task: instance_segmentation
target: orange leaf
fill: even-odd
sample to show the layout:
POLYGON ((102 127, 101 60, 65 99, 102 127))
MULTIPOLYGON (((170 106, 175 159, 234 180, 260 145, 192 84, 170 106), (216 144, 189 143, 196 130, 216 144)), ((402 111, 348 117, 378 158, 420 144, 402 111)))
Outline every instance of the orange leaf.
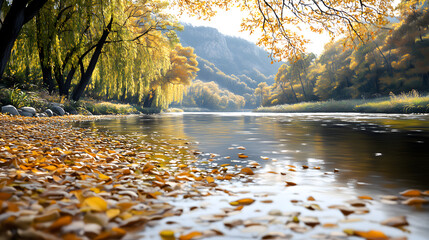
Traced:
POLYGON ((354 231, 354 234, 360 237, 368 239, 381 240, 388 239, 388 235, 387 237, 383 232, 374 230, 371 230, 367 232, 359 231, 354 231))
POLYGON ((60 182, 62 179, 59 177, 55 175, 54 174, 53 179, 55 182, 60 182))
POLYGON ((12 195, 12 193, 2 192, 0 192, 0 200, 5 201, 9 199, 12 195))
POLYGON ((234 206, 249 205, 255 202, 255 200, 250 198, 242 198, 244 199, 235 200, 237 201, 230 202, 230 205, 234 206))
POLYGON ((400 193, 402 196, 411 197, 417 197, 421 196, 422 192, 421 194, 421 191, 414 189, 410 189, 405 191, 404 191, 400 193))
POLYGON ((51 171, 53 171, 57 169, 58 168, 52 165, 49 166, 43 167, 45 169, 51 171))
POLYGON ((49 228, 50 231, 58 229, 62 227, 71 223, 72 221, 72 217, 70 216, 65 216, 63 217, 62 217, 58 219, 54 222, 52 224, 49 228))
POLYGON ((246 175, 254 175, 254 172, 248 167, 244 167, 246 168, 241 169, 240 173, 242 173, 246 175))
POLYGON ((373 198, 369 196, 365 195, 357 197, 360 199, 367 200, 373 200, 373 198))
POLYGON ((240 153, 238 155, 239 158, 248 158, 248 156, 244 154, 240 153))
POLYGON ((98 177, 102 180, 110 180, 110 177, 104 174, 99 174, 98 177))
POLYGON ((209 183, 213 183, 214 182, 214 178, 209 176, 207 177, 206 178, 207 182, 209 183))
POLYGON ((287 186, 295 186, 298 185, 294 182, 286 181, 287 186))
POLYGON ((180 240, 191 240, 191 239, 199 237, 203 235, 201 232, 197 231, 194 231, 185 235, 180 236, 179 239, 180 240))

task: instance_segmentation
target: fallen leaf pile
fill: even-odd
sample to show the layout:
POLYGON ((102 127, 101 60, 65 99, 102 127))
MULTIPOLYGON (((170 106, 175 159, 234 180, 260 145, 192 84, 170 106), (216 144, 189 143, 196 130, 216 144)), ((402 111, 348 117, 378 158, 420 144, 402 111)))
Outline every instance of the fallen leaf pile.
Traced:
MULTIPOLYGON (((300 211, 269 210, 267 217, 250 219, 238 214, 258 204, 270 205, 274 202, 264 196, 250 197, 241 192, 234 192, 225 186, 237 183, 252 184, 254 179, 263 177, 257 170, 260 166, 257 161, 247 160, 249 156, 244 153, 238 154, 237 158, 247 162, 244 167, 215 163, 220 159, 230 159, 211 153, 205 155, 188 148, 186 140, 157 138, 152 136, 127 136, 90 129, 73 127, 72 122, 85 120, 94 121, 97 117, 59 117, 46 119, 0 116, 0 239, 140 239, 143 228, 152 226, 162 219, 182 217, 188 210, 175 207, 173 200, 200 199, 221 194, 229 199, 218 213, 198 216, 197 223, 221 223, 225 229, 219 230, 215 228, 203 229, 164 229, 157 235, 162 239, 199 239, 228 235, 227 229, 238 230, 243 234, 256 234, 263 239, 291 239, 294 234, 304 234, 314 229, 325 229, 324 233, 313 235, 314 239, 342 239, 350 236, 368 239, 389 239, 389 235, 377 230, 347 229, 340 230, 342 222, 352 222, 348 215, 363 215, 370 212, 368 205, 375 200, 370 196, 360 196, 341 205, 319 205, 317 196, 306 195, 305 200, 285 199, 300 211), (325 220, 303 213, 333 211, 345 217, 340 221, 325 220), (282 231, 271 231, 270 226, 284 226, 282 231), (330 233, 326 233, 330 229, 335 229, 330 233)), ((397 196, 381 196, 380 201, 386 204, 400 204, 419 207, 428 202, 428 191, 412 190, 402 192, 397 196)), ((298 167, 288 164, 283 171, 270 171, 264 174, 284 179, 284 190, 300 187, 300 182, 292 181, 291 175, 307 171, 320 171, 320 167, 298 167)), ((406 216, 398 216, 383 220, 379 225, 401 229, 409 225, 406 216)), ((238 150, 245 151, 245 147, 239 145, 238 150)), ((198 207, 191 207, 188 211, 193 211, 198 207)), ((266 161, 271 160, 266 157, 260 158, 266 161)))
MULTIPOLYGON (((23 238, 36 239, 54 239, 58 238, 73 239, 109 239, 120 238, 142 229, 146 223, 167 217, 181 214, 180 209, 175 209, 168 203, 157 198, 163 196, 168 197, 195 198, 210 194, 197 191, 201 187, 216 187, 215 180, 230 180, 240 175, 238 170, 231 174, 226 167, 208 172, 190 167, 191 161, 195 161, 194 153, 182 144, 176 145, 154 139, 146 141, 111 135, 89 129, 73 128, 71 123, 84 117, 68 117, 44 119, 13 117, 0 115, 0 225, 0 234, 7 239, 23 238)), ((96 120, 88 117, 82 120, 96 120)))

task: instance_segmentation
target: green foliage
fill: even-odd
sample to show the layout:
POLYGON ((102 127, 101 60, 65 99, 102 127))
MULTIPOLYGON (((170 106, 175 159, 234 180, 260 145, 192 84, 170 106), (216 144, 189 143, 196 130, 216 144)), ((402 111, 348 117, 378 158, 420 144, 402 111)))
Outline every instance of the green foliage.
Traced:
POLYGON ((17 108, 26 107, 24 106, 29 106, 32 101, 31 97, 25 92, 18 88, 13 88, 11 89, 2 89, 1 93, 0 94, 2 101, 3 105, 7 105, 9 104, 14 106, 17 108))
POLYGON ((183 100, 181 104, 182 107, 194 107, 210 109, 211 110, 222 111, 226 110, 231 111, 238 110, 245 106, 245 102, 244 97, 235 94, 227 90, 220 89, 218 85, 214 82, 210 82, 208 83, 197 80, 188 88, 187 93, 183 100))
POLYGON ((88 102, 85 104, 85 108, 93 114, 98 115, 104 115, 125 114, 131 114, 136 113, 138 112, 136 108, 128 104, 117 104, 109 102, 95 102, 97 103, 92 102, 88 102))
POLYGON ((303 102, 295 104, 287 104, 268 107, 261 107, 256 110, 258 112, 355 112, 378 113, 429 113, 429 96, 420 96, 415 90, 408 93, 402 93, 399 95, 392 94, 390 98, 378 98, 369 100, 357 99, 335 101, 335 100, 312 102, 303 102))

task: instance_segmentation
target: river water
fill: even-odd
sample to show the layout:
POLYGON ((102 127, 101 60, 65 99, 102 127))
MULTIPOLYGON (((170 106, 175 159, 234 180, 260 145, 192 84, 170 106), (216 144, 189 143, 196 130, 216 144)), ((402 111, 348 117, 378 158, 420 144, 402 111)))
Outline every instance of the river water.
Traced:
MULTIPOLYGON (((429 115, 356 114, 348 113, 321 114, 317 113, 293 114, 235 113, 175 113, 150 116, 138 116, 82 123, 82 127, 92 127, 113 132, 117 134, 129 134, 154 135, 161 138, 184 139, 190 143, 190 147, 201 152, 200 161, 206 161, 213 153, 219 155, 215 164, 247 165, 250 161, 256 161, 259 165, 257 172, 261 173, 252 184, 238 183, 234 185, 225 183, 223 187, 242 192, 246 196, 254 198, 265 194, 272 201, 271 205, 254 204, 246 208, 246 218, 256 219, 274 215, 272 211, 279 210, 283 212, 294 211, 298 208, 301 214, 319 217, 321 222, 333 222, 338 224, 336 231, 340 232, 346 228, 368 230, 373 229, 382 231, 390 236, 405 236, 409 239, 426 239, 429 232, 429 209, 427 205, 422 207, 413 207, 400 204, 387 204, 379 200, 384 195, 394 195, 399 196, 399 192, 409 189, 429 190, 429 115), (344 216, 337 210, 311 211, 301 205, 292 204, 291 200, 305 201, 310 196, 314 197, 321 208, 326 209, 333 204, 341 204, 362 195, 372 196, 375 201, 369 201, 370 213, 356 216, 351 214, 352 220, 344 221, 344 216), (380 225, 380 221, 392 216, 406 216, 410 224, 405 231, 380 225), (271 173, 286 171, 294 166, 301 171, 294 172, 289 172, 284 176, 271 173), (285 188, 285 180, 297 183, 296 187, 285 188), (241 152, 250 157, 242 160, 236 156, 241 152), (310 167, 305 172, 301 170, 303 165, 310 167), (246 150, 236 148, 242 145, 246 150)), ((225 207, 231 199, 224 196, 214 196, 200 201, 188 200, 177 200, 172 204, 187 209, 198 205, 198 210, 189 211, 181 217, 163 220, 145 231, 145 236, 156 239, 160 230, 188 227, 194 229, 215 228, 227 233, 221 239, 245 239, 260 238, 263 233, 245 234, 236 229, 226 229, 222 222, 212 222, 206 226, 195 219, 204 214, 215 214, 221 207, 225 207), (176 220, 177 225, 171 225, 176 220)), ((295 235, 293 239, 306 239, 317 234, 328 234, 333 231, 318 226, 306 233, 295 235)), ((269 223, 267 231, 278 231, 291 232, 280 224, 269 223)))

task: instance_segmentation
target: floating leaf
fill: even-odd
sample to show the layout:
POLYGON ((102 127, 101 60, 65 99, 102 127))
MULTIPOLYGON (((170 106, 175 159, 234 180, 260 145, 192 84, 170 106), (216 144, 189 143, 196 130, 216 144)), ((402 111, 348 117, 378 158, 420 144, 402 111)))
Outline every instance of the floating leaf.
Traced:
POLYGON ((407 222, 406 216, 398 216, 396 217, 392 217, 385 220, 380 223, 383 225, 394 227, 400 227, 409 225, 408 220, 407 222))
POLYGON ((242 198, 244 199, 240 199, 235 201, 230 202, 230 205, 235 206, 245 205, 249 205, 255 202, 255 200, 250 198, 242 198))
POLYGON ((179 240, 189 240, 199 237, 203 235, 201 232, 197 231, 192 231, 194 232, 191 232, 185 235, 181 235, 179 238, 179 240))
POLYGON ((107 209, 107 203, 103 198, 99 197, 88 197, 90 198, 86 198, 83 203, 83 207, 86 207, 94 211, 106 211, 107 209))
POLYGON ((248 158, 248 155, 246 155, 242 153, 238 153, 238 157, 241 158, 248 158))
POLYGON ((373 200, 373 198, 369 196, 365 195, 357 197, 360 199, 367 200, 373 200))
POLYGON ((286 186, 296 186, 297 184, 297 183, 289 181, 286 181, 286 186))
POLYGON ((369 239, 384 240, 386 240, 390 238, 383 233, 383 232, 375 230, 371 230, 366 232, 362 231, 354 231, 354 235, 364 238, 369 239))
POLYGON ((425 204, 429 203, 429 200, 423 199, 425 198, 417 197, 413 197, 411 198, 410 198, 402 202, 402 204, 413 206, 422 206, 420 205, 425 204))
POLYGON ((161 232, 159 233, 162 239, 163 240, 174 240, 175 238, 175 232, 172 230, 161 230, 163 231, 159 231, 161 232))
POLYGON ((213 183, 214 182, 214 178, 209 176, 207 178, 206 176, 206 181, 209 183, 213 183))
POLYGON ((237 149, 244 150, 246 150, 246 148, 242 146, 238 146, 240 147, 237 147, 237 149))
POLYGON ((400 192, 401 195, 407 197, 418 197, 422 195, 421 191, 420 190, 412 189, 408 189, 410 190, 406 190, 402 192, 400 192))
POLYGON ((240 172, 241 173, 247 175, 254 175, 254 173, 251 168, 247 167, 243 168, 242 168, 240 172))

